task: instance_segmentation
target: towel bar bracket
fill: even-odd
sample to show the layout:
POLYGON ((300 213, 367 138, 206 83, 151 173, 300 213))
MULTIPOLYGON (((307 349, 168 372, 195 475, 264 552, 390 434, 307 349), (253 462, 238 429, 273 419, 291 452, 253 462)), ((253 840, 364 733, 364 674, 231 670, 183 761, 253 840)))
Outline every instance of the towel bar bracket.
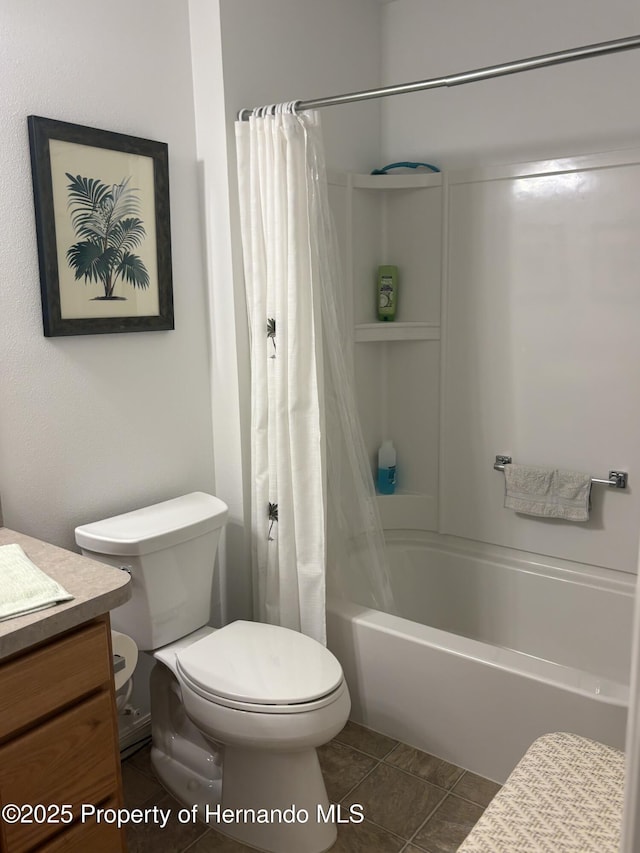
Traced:
POLYGON ((504 470, 504 464, 512 464, 512 457, 503 455, 496 455, 494 467, 497 470, 504 470))
POLYGON ((614 470, 609 470, 609 485, 613 486, 619 489, 626 489, 627 487, 628 476, 627 472, 618 471, 614 470))
MULTIPOLYGON (((608 479, 594 478, 590 479, 592 483, 606 485, 619 489, 626 489, 628 484, 628 473, 622 471, 610 470, 608 479)), ((496 455, 494 466, 494 470, 504 471, 505 465, 512 463, 512 457, 504 455, 496 455)))

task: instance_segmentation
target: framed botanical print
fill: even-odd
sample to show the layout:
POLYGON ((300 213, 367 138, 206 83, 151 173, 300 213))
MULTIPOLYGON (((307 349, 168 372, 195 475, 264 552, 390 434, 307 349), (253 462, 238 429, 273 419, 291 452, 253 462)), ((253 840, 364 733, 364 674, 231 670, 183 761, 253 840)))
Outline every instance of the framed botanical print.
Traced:
POLYGON ((46 336, 77 335, 137 331, 174 329, 169 203, 168 148, 164 143, 30 115, 28 119, 44 331, 46 336))

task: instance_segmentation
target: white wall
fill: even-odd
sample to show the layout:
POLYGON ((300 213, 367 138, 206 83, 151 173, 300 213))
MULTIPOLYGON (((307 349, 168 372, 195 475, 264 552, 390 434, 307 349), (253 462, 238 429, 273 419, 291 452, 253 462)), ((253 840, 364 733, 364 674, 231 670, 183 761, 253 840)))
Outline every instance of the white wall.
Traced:
MULTIPOLYGON (((503 163, 626 147, 637 144, 640 120, 637 109, 637 81, 640 70, 640 51, 636 50, 472 84, 387 98, 383 103, 383 149, 386 161, 416 159, 447 166, 484 162, 503 163)), ((383 83, 387 85, 432 78, 640 33, 640 5, 632 0, 536 0, 429 0, 397 0, 383 7, 383 83)))
POLYGON ((77 524, 195 489, 213 490, 213 454, 210 404, 207 302, 199 210, 187 3, 170 0, 57 0, 5 0, 0 6, 0 117, 0 191, 3 213, 0 223, 0 490, 6 525, 73 549, 73 529, 77 524), (29 113, 167 142, 169 147, 175 331, 54 338, 43 337, 26 117, 29 113))
MULTIPOLYGON (((268 0, 220 0, 225 88, 228 120, 233 120, 238 110, 282 101, 315 99, 375 87, 379 84, 381 42, 379 5, 377 0, 268 0)), ((359 104, 324 108, 321 113, 328 168, 359 171, 374 169, 379 160, 380 104, 377 100, 359 104)))
POLYGON ((229 516, 221 554, 229 571, 221 575, 220 613, 213 614, 217 624, 223 624, 235 618, 250 618, 252 614, 252 590, 250 560, 250 407, 248 383, 248 335, 241 275, 241 248, 239 239, 233 232, 231 203, 236 214, 237 201, 230 189, 230 159, 233 155, 233 126, 225 122, 225 94, 223 81, 222 40, 219 0, 189 0, 198 166, 200 184, 202 225, 207 247, 207 273, 210 297, 209 323, 212 342, 212 401, 213 429, 216 440, 215 473, 217 493, 229 505, 229 516), (234 273, 239 283, 234 287, 234 273))

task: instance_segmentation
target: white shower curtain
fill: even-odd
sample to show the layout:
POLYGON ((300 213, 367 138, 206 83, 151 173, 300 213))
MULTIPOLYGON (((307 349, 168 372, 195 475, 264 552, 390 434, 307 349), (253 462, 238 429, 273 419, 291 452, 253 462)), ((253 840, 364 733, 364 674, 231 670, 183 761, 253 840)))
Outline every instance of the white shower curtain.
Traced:
POLYGON ((357 423, 354 396, 344 359, 344 333, 335 300, 342 298, 336 245, 330 218, 318 113, 295 114, 293 103, 257 110, 248 121, 236 123, 242 237, 251 349, 252 507, 253 557, 259 619, 295 629, 326 643, 325 612, 327 565, 334 574, 337 589, 353 564, 365 571, 376 593, 374 600, 389 607, 390 595, 384 570, 383 541, 376 507, 371 472, 357 423))

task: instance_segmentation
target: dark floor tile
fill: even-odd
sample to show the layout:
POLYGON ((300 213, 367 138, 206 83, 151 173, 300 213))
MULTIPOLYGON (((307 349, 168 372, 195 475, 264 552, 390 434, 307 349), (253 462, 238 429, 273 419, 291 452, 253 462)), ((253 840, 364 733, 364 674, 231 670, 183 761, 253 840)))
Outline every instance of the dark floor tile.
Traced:
POLYGON ((364 820, 362 824, 345 824, 338 827, 338 838, 336 843, 331 849, 331 853, 399 853, 405 843, 403 840, 364 820))
POLYGON ((349 721, 341 732, 336 736, 335 740, 345 745, 350 746, 376 758, 380 759, 389 753, 398 742, 395 740, 366 728, 356 723, 349 721))
POLYGON ((482 814, 483 808, 451 794, 443 802, 420 830, 413 840, 414 845, 422 847, 432 853, 455 853, 482 814))
POLYGON ((438 804, 445 795, 444 791, 430 784, 388 765, 381 763, 344 800, 345 805, 359 804, 363 806, 365 818, 394 833, 408 840, 438 804))
POLYGON ((166 793, 158 781, 142 773, 129 763, 125 762, 122 766, 122 776, 125 807, 130 808, 138 808, 150 801, 156 801, 166 793))
MULTIPOLYGON (((128 853, 181 853, 208 830, 206 825, 199 820, 183 824, 178 821, 177 814, 182 807, 171 795, 166 793, 152 804, 157 805, 159 809, 170 810, 170 816, 167 824, 164 828, 150 820, 139 824, 129 823, 126 828, 127 845, 128 853)), ((230 853, 237 853, 231 848, 230 853)))
POLYGON ((151 744, 147 745, 126 759, 125 764, 132 766, 137 770, 152 778, 156 778, 155 772, 151 764, 151 744))
POLYGON ((460 778, 464 772, 462 768, 404 744, 398 744, 394 749, 384 760, 388 763, 406 771, 417 775, 429 782, 449 790, 460 778))
MULTIPOLYGON (((331 853, 399 853, 405 842, 401 839, 364 820, 362 824, 343 824, 338 827, 338 837, 336 843, 331 849, 331 853)), ((255 849, 222 835, 214 830, 209 830, 188 849, 187 853, 255 853, 255 849)))
POLYGON ((209 830, 188 849, 187 853, 256 853, 255 849, 247 846, 235 840, 221 834, 215 830, 209 830))
POLYGON ((454 793, 482 806, 486 807, 497 792, 501 789, 501 785, 482 777, 467 771, 454 786, 454 793))
MULTIPOLYGON (((317 751, 331 802, 343 802, 345 806, 357 803, 363 805, 365 820, 362 824, 341 824, 338 828, 338 839, 331 853, 449 853, 457 848, 501 786, 477 775, 354 723, 350 722, 331 743, 317 751), (403 839, 410 839, 427 817, 428 819, 410 843, 403 839), (448 796, 440 788, 454 791, 448 796)), ((176 817, 181 806, 160 784, 150 763, 150 744, 123 762, 122 769, 126 807, 133 808, 157 806, 171 811, 171 819, 164 829, 150 820, 144 824, 127 826, 128 853, 253 853, 253 849, 222 834, 200 822, 180 824, 176 817)))
POLYGON ((318 756, 330 802, 338 802, 375 767, 377 760, 339 743, 332 742, 318 749, 318 756))

